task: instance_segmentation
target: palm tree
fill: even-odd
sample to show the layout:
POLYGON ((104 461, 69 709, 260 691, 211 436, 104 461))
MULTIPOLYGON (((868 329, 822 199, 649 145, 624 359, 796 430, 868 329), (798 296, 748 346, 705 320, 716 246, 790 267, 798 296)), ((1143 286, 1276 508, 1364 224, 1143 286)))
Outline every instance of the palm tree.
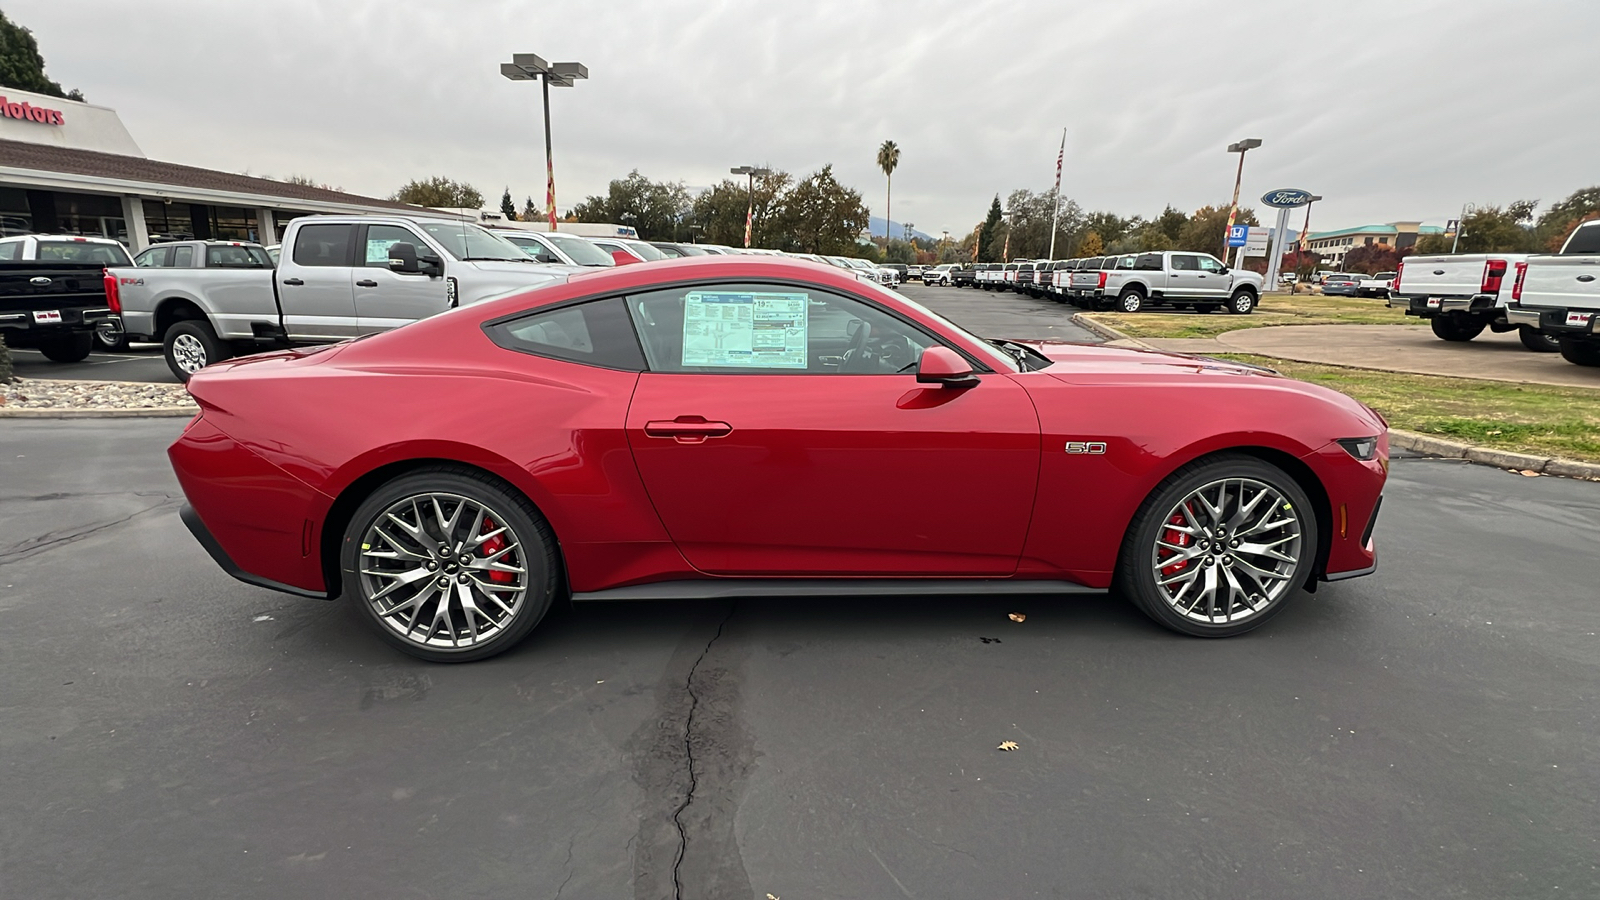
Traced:
POLYGON ((891 215, 890 202, 892 198, 892 172, 897 167, 900 156, 900 150, 893 140, 885 140, 877 152, 877 164, 886 176, 886 239, 890 238, 890 229, 891 215))

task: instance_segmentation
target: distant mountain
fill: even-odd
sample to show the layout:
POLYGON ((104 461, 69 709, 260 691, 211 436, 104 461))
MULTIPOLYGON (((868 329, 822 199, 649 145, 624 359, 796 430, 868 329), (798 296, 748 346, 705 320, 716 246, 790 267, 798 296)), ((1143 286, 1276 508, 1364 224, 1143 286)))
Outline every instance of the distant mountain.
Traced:
MULTIPOLYGON (((886 224, 883 218, 875 216, 869 216, 869 228, 871 236, 880 237, 884 235, 886 224)), ((905 237, 904 224, 894 221, 891 225, 890 238, 901 239, 905 237)), ((918 240, 935 241, 935 237, 919 230, 914 229, 909 233, 918 240)))

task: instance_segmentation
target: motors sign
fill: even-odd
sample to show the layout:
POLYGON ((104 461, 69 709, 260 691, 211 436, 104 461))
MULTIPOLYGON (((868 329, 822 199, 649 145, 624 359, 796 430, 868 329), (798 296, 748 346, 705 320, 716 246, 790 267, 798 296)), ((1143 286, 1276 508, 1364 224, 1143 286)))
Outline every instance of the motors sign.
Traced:
POLYGON ((30 121, 42 124, 55 125, 64 125, 64 117, 61 111, 34 106, 26 102, 10 102, 5 96, 0 96, 0 113, 9 118, 30 121))
POLYGON ((1291 209, 1305 206, 1309 204, 1313 195, 1308 191, 1297 189, 1280 189, 1267 192, 1261 199, 1265 205, 1283 209, 1291 209))

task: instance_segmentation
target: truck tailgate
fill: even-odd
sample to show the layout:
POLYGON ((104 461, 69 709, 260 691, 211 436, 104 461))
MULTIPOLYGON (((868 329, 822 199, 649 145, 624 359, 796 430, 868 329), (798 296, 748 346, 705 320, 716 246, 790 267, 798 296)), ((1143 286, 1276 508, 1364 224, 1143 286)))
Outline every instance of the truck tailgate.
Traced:
POLYGON ((1541 256, 1529 258, 1520 293, 1520 303, 1526 307, 1558 307, 1600 309, 1600 258, 1589 256, 1541 256))
POLYGON ((1458 256, 1411 257, 1404 260, 1404 266, 1398 293, 1409 296, 1466 297, 1480 294, 1488 259, 1488 255, 1477 254, 1458 256))
POLYGON ((107 309, 102 266, 95 263, 60 263, 25 261, 0 263, 0 320, 14 319, 24 314, 29 322, 35 319, 33 313, 60 312, 59 323, 65 325, 81 324, 83 309, 107 309))

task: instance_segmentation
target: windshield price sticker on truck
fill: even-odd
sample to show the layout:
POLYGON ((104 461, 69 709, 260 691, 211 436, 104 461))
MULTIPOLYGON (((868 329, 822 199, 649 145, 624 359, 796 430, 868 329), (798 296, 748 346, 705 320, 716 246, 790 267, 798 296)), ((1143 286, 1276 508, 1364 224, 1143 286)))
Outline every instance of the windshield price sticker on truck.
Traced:
POLYGON ((808 295, 800 293, 732 292, 696 292, 685 295, 682 365, 689 367, 737 367, 803 369, 807 368, 808 295))
POLYGON ((1581 327, 1589 324, 1593 314, 1589 313, 1568 312, 1566 316, 1566 325, 1571 326, 1577 326, 1581 327))
POLYGON ((42 324, 59 324, 63 322, 62 313, 58 310, 41 310, 32 312, 35 323, 42 324))

